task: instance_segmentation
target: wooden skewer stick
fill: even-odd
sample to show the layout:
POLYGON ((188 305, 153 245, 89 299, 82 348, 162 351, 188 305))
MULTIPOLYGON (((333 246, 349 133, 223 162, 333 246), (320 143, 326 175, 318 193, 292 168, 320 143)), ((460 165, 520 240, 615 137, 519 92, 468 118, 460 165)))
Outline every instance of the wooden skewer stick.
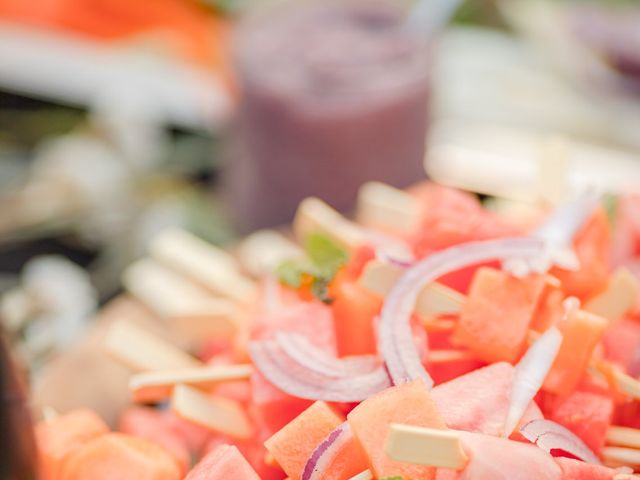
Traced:
POLYGON ((468 458, 464 451, 457 430, 445 430, 398 424, 391 424, 385 450, 391 458, 397 461, 459 470, 464 469, 468 462, 468 458))
POLYGON ((597 295, 586 303, 583 309, 590 312, 601 316, 613 321, 620 319, 623 315, 634 307, 640 294, 640 283, 632 273, 628 269, 621 267, 614 272, 606 289, 601 293, 597 295))
POLYGON ((618 426, 612 426, 607 430, 606 439, 607 445, 635 448, 640 449, 640 430, 634 428, 618 426))
POLYGON ((373 480, 373 475, 371 471, 367 469, 367 470, 364 471, 350 478, 349 480, 373 480))
POLYGON ((602 372, 602 366, 605 365, 609 367, 618 388, 624 393, 635 399, 640 399, 640 381, 623 372, 616 366, 604 361, 597 361, 592 359, 592 360, 589 366, 589 373, 599 378, 606 380, 606 376, 602 372))
MULTIPOLYGON (((452 314, 459 313, 462 306, 465 300, 465 296, 454 290, 441 284, 434 282, 424 288, 418 297, 416 304, 415 311, 423 317, 432 317, 444 314, 452 314)), ((391 289, 402 273, 402 269, 391 264, 375 260, 368 262, 359 279, 359 283, 368 289, 384 297, 391 289)))
POLYGON ((368 182, 361 186, 358 193, 357 213, 356 217, 359 222, 370 227, 403 233, 411 232, 417 226, 421 216, 421 210, 419 202, 407 192, 379 182, 368 182))
POLYGON ((607 446, 602 449, 601 454, 605 464, 612 467, 627 466, 636 468, 640 466, 640 450, 632 448, 618 447, 611 447, 607 446))
POLYGON ((158 261, 195 280, 203 286, 232 300, 242 303, 252 302, 256 293, 256 286, 252 281, 240 273, 238 266, 234 258, 228 253, 185 231, 177 229, 169 229, 159 234, 151 243, 149 247, 150 255, 158 261))
POLYGON ((177 385, 174 389, 171 404, 172 410, 180 417, 214 431, 232 436, 241 439, 251 438, 254 433, 250 422, 242 406, 237 402, 228 398, 211 396, 186 385, 177 385))
POLYGON ((170 397, 176 385, 182 384, 201 389, 209 389, 221 382, 248 379, 253 371, 251 364, 240 364, 236 365, 219 365, 182 369, 146 372, 133 375, 128 382, 135 401, 143 403, 160 401, 170 397))
POLYGON ((202 366, 201 362, 163 339, 151 334, 127 321, 120 321, 113 324, 109 329, 106 336, 104 345, 107 352, 115 358, 137 371, 143 371, 164 370, 202 366))

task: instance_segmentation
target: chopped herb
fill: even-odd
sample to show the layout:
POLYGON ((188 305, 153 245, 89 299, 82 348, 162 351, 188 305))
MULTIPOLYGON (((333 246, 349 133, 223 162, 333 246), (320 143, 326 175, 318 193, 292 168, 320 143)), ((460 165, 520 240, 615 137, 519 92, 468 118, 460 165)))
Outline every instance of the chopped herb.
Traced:
POLYGON ((345 264, 348 259, 348 255, 346 251, 326 236, 319 234, 312 234, 307 237, 305 247, 306 252, 313 265, 317 267, 322 274, 327 277, 333 277, 340 267, 345 264))
POLYGON ((618 196, 611 193, 607 193, 602 200, 602 204, 605 211, 610 224, 613 225, 615 222, 619 200, 618 196))
POLYGON ((305 284, 310 284, 311 293, 317 298, 326 303, 332 302, 328 292, 328 285, 341 267, 346 263, 349 257, 346 251, 326 236, 316 233, 308 236, 305 243, 306 258, 301 260, 287 260, 280 265, 276 272, 281 282, 293 288, 299 288, 305 284))
POLYGON ((384 477, 379 480, 403 480, 403 477, 399 476, 387 476, 389 477, 384 477))

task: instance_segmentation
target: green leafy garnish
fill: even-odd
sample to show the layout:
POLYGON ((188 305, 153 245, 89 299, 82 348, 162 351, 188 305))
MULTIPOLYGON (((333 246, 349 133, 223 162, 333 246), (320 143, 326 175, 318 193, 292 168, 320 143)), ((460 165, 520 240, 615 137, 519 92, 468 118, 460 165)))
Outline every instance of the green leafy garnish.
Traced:
POLYGON ((602 200, 602 204, 610 224, 613 225, 615 222, 619 200, 618 196, 611 193, 607 193, 602 200))
POLYGON ((301 287, 305 283, 309 282, 311 291, 315 297, 327 303, 331 301, 328 292, 328 285, 342 266, 348 261, 349 255, 344 249, 329 238, 321 234, 315 233, 308 236, 305 243, 306 258, 298 260, 286 260, 278 267, 276 274, 282 283, 296 289, 301 287))
POLYGON ((403 477, 399 476, 388 476, 380 479, 381 480, 403 480, 403 477))

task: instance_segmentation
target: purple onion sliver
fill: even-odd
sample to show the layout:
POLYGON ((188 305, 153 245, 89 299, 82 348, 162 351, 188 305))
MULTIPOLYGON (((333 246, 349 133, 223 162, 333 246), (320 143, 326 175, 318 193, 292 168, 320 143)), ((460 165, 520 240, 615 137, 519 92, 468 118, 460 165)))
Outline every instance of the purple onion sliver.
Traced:
POLYGON ((352 437, 352 433, 348 423, 344 422, 334 430, 318 445, 305 465, 302 476, 302 480, 322 480, 326 469, 337 454, 342 446, 352 437))
POLYGON ((292 360, 272 341, 256 341, 249 344, 249 352, 256 368, 268 381, 281 390, 293 396, 306 399, 342 402, 359 402, 391 386, 390 380, 386 369, 382 366, 369 373, 352 377, 340 378, 330 377, 308 369, 292 360))
POLYGON ((379 367, 379 363, 375 356, 369 355, 358 356, 341 359, 335 357, 322 350, 314 345, 305 337, 299 334, 282 332, 278 332, 275 336, 276 341, 285 354, 289 356, 292 360, 309 369, 315 372, 332 377, 341 378, 366 374, 375 370, 379 367))
POLYGON ((565 452, 574 457, 585 462, 600 465, 601 463, 598 458, 581 439, 572 432, 563 426, 555 422, 544 419, 540 419, 529 422, 520 429, 520 433, 527 439, 549 453, 561 451, 565 452))

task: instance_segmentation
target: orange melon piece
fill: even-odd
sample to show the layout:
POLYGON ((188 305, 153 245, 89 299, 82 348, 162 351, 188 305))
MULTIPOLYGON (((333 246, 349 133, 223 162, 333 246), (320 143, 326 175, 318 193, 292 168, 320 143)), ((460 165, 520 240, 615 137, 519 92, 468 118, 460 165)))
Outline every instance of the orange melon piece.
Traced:
POLYGON ((334 458, 328 465, 323 476, 323 480, 348 480, 368 468, 368 459, 359 442, 355 437, 353 437, 345 442, 337 452, 334 458))
POLYGON ((533 275, 522 279, 516 278, 496 269, 482 267, 475 273, 467 299, 462 309, 452 340, 454 344, 467 347, 481 360, 491 363, 499 361, 516 362, 525 349, 527 334, 533 317, 546 284, 545 276, 533 275))
POLYGON ((108 433, 91 440, 68 457, 63 464, 60 479, 68 480, 180 480, 182 476, 179 466, 170 453, 161 447, 146 440, 119 433, 108 433))
POLYGON ((260 478, 240 452, 236 446, 224 444, 217 447, 208 454, 190 471, 185 480, 260 480, 260 478))
POLYGON ((288 424, 264 442, 265 446, 288 476, 295 479, 299 479, 303 472, 305 464, 319 443, 344 421, 326 402, 317 401, 288 424))
POLYGON ((349 413, 347 417, 354 434, 368 458, 370 468, 376 478, 399 476, 408 479, 431 480, 435 478, 436 469, 428 466, 395 462, 385 454, 385 446, 391 422, 419 426, 445 429, 446 426, 425 384, 420 379, 413 382, 389 388, 365 400, 349 413))
POLYGON ((191 462, 191 457, 186 439, 177 430, 172 427, 163 413, 156 409, 144 407, 130 407, 120 417, 118 430, 123 433, 147 440, 164 448, 171 453, 180 466, 182 475, 186 474, 191 462))
POLYGON ((563 302, 565 295, 562 290, 560 282, 549 276, 547 281, 536 310, 533 316, 530 326, 532 330, 542 333, 552 326, 557 324, 562 318, 564 314, 563 302))
POLYGON ((594 350, 604 333, 608 325, 608 321, 602 317, 580 310, 576 310, 567 319, 560 322, 559 327, 563 335, 563 338, 559 352, 545 381, 543 387, 546 391, 561 395, 568 395, 577 387, 585 372, 594 350))
POLYGON ((36 428, 36 440, 38 451, 40 475, 43 480, 59 480, 60 476, 60 469, 66 457, 89 441, 109 432, 109 428, 96 413, 87 409, 80 409, 57 417, 50 421, 39 423, 36 428))

